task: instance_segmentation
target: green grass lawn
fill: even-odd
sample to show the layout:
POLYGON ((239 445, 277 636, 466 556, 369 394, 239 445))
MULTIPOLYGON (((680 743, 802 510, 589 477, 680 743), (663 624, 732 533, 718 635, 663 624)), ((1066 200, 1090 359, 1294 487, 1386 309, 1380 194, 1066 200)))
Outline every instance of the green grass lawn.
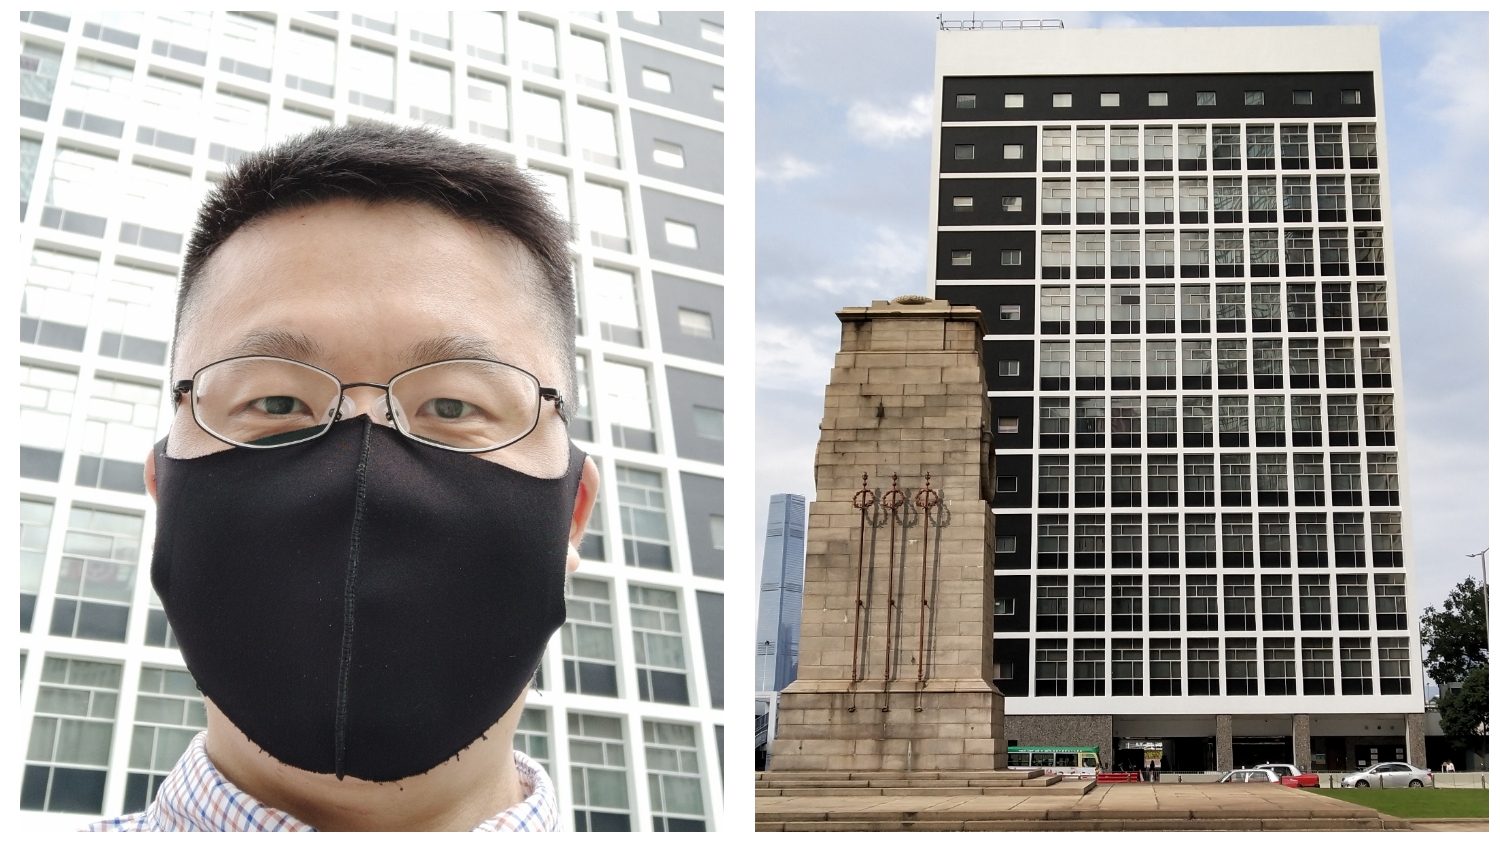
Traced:
POLYGON ((1488 817, 1488 789, 1366 789, 1320 788, 1309 792, 1373 808, 1388 815, 1403 818, 1459 818, 1488 817))

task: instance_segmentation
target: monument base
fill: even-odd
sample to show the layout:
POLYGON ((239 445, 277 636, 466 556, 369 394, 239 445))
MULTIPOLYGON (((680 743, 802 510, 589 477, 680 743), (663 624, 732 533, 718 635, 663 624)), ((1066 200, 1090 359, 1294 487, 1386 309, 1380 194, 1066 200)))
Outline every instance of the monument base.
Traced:
POLYGON ((776 737, 771 748, 770 769, 774 771, 880 771, 989 770, 1005 769, 1007 760, 1004 732, 1004 697, 984 680, 933 680, 921 688, 913 681, 861 681, 851 691, 848 681, 798 680, 781 692, 776 737))

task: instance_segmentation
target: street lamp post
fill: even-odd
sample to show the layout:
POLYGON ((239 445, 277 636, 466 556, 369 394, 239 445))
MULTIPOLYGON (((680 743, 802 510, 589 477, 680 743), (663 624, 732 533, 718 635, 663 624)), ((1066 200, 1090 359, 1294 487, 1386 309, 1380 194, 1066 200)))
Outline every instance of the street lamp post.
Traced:
POLYGON ((1468 559, 1477 557, 1481 559, 1482 585, 1486 636, 1488 633, 1488 596, 1487 573, 1487 548, 1477 553, 1467 555, 1468 559))

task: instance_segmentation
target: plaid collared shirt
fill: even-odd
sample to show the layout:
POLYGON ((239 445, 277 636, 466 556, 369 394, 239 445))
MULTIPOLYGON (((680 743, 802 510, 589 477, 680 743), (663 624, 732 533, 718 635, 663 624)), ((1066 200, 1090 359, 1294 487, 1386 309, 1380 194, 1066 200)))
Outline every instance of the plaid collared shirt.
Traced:
MULTIPOLYGON (((93 831, 317 831, 314 827, 282 811, 259 802, 239 789, 220 774, 209 759, 204 743, 206 733, 199 733, 160 787, 155 800, 145 811, 93 823, 84 830, 93 831)), ((558 808, 551 781, 543 767, 518 750, 513 753, 520 783, 527 795, 524 801, 485 821, 471 831, 477 832, 512 831, 558 831, 558 808)))

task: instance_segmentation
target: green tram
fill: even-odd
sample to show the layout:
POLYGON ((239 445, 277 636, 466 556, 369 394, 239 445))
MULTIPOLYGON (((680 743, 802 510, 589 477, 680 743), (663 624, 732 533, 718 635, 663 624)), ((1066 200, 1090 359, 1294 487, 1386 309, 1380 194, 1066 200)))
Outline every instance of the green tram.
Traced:
POLYGON ((1050 774, 1058 774, 1067 777, 1094 777, 1099 770, 1100 747, 1028 746, 1013 746, 1008 748, 1008 768, 1013 769, 1039 769, 1050 774))

